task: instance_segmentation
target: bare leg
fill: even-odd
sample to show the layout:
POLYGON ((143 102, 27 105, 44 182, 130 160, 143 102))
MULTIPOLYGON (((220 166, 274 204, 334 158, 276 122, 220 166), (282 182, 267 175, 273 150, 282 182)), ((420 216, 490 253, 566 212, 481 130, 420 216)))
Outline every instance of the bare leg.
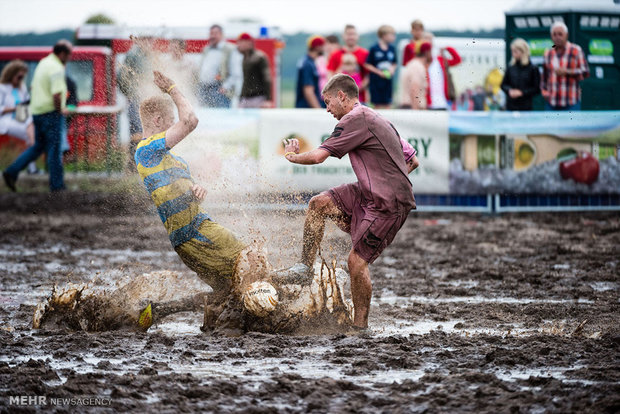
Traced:
POLYGON ((354 318, 353 325, 357 327, 364 328, 368 327, 368 318, 372 292, 372 285, 369 272, 368 263, 362 258, 352 249, 349 255, 348 263, 351 281, 351 292, 354 308, 354 318))
POLYGON ((341 212, 328 194, 319 194, 311 199, 309 203, 309 208, 304 225, 303 242, 302 257, 301 262, 309 267, 313 266, 324 232, 326 218, 330 216, 343 231, 347 231, 348 226, 345 222, 341 212))

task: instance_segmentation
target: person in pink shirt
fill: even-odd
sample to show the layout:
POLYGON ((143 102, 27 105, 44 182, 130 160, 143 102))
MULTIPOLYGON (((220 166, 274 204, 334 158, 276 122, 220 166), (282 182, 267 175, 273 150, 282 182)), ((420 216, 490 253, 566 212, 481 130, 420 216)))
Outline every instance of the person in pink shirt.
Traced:
POLYGON ((309 165, 322 163, 330 156, 340 158, 348 154, 358 182, 335 187, 311 198, 304 226, 303 246, 301 263, 277 273, 279 279, 307 279, 312 277, 312 267, 323 235, 326 219, 331 218, 339 228, 351 235, 352 247, 348 258, 354 314, 353 327, 360 329, 367 328, 372 289, 368 265, 372 264, 393 239, 406 220, 410 211, 416 207, 411 183, 407 175, 418 166, 415 150, 401 138, 392 124, 373 110, 360 104, 358 87, 352 77, 345 74, 337 74, 327 84, 321 93, 328 111, 339 121, 330 137, 314 150, 299 154, 299 141, 295 139, 287 141, 285 147, 285 158, 292 163, 309 165))
POLYGON ((362 74, 358 65, 356 57, 352 53, 347 53, 342 56, 341 65, 338 73, 343 73, 348 75, 352 77, 355 81, 358 88, 363 88, 362 83, 363 81, 362 74))
POLYGON ((343 36, 344 46, 340 49, 333 52, 330 56, 327 64, 328 78, 330 78, 340 70, 343 56, 348 53, 355 55, 363 81, 359 93, 359 98, 360 102, 366 102, 366 88, 368 80, 368 73, 364 66, 368 56, 368 50, 358 45, 359 35, 354 25, 346 24, 343 36))

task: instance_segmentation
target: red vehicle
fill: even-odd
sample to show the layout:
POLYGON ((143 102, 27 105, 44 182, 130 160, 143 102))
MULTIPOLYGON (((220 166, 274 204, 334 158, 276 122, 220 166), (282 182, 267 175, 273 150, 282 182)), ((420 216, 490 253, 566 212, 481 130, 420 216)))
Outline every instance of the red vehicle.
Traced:
MULTIPOLYGON (((83 155, 88 153, 87 159, 92 161, 98 159, 105 154, 104 150, 106 145, 112 145, 115 141, 111 135, 116 131, 116 119, 115 110, 109 110, 115 106, 116 99, 115 88, 114 55, 108 47, 88 46, 86 47, 75 47, 71 59, 67 64, 66 73, 75 81, 77 88, 78 112, 72 116, 69 126, 68 135, 71 150, 70 156, 78 154, 83 155)), ((52 51, 52 47, 0 47, 0 71, 11 60, 20 59, 26 62, 29 67, 26 83, 29 88, 37 63, 52 51)), ((19 139, 5 135, 0 137, 0 145, 3 153, 9 152, 14 153, 25 149, 25 144, 19 139)))

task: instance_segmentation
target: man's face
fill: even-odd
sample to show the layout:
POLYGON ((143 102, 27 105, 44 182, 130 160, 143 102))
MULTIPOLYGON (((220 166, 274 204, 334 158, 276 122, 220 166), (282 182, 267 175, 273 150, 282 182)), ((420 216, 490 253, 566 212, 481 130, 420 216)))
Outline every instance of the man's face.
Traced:
POLYGON ((59 60, 65 65, 69 60, 71 56, 72 52, 71 48, 69 52, 63 52, 58 55, 59 60))
POLYGON ((567 42, 568 34, 562 27, 557 27, 553 29, 551 33, 551 37, 553 42, 556 47, 563 47, 565 46, 567 42))
POLYGON ((252 49, 253 44, 251 40, 238 40, 237 43, 237 48, 240 53, 244 53, 252 49))
POLYGON ((357 45, 359 38, 358 34, 355 28, 350 28, 345 30, 343 37, 345 43, 347 47, 351 48, 357 45))
POLYGON ((325 94, 322 96, 325 103, 327 112, 332 114, 339 121, 346 113, 344 109, 343 103, 343 99, 345 95, 342 91, 338 91, 338 93, 334 94, 325 94))
POLYGON ((411 33, 412 33, 412 37, 416 40, 420 40, 422 37, 424 33, 424 28, 420 26, 415 26, 417 27, 412 28, 411 33))
POLYGON ((210 29, 209 42, 210 44, 215 45, 219 43, 222 39, 223 35, 221 30, 218 28, 212 28, 210 29))
POLYGON ((396 38, 396 34, 393 32, 388 32, 383 36, 383 40, 388 44, 393 44, 396 38))

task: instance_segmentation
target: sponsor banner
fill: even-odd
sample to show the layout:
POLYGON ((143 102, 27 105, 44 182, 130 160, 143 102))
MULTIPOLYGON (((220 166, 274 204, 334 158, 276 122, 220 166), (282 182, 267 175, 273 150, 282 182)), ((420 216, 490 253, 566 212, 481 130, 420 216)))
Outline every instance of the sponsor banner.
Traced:
MULTIPOLYGON (((322 164, 310 166, 291 164, 284 157, 283 139, 296 138, 300 140, 301 153, 317 147, 330 136, 337 122, 331 115, 322 110, 275 109, 261 111, 259 131, 259 159, 263 185, 260 190, 268 192, 276 191, 287 192, 318 192, 345 183, 357 181, 347 156, 340 159, 330 157, 322 164)), ((417 149, 420 166, 410 177, 414 188, 414 193, 447 193, 449 189, 448 171, 449 167, 448 113, 399 110, 380 111, 396 128, 404 139, 408 141, 417 149)))
POLYGON ((617 151, 620 140, 620 112, 615 111, 585 112, 477 113, 471 114, 451 113, 450 123, 452 158, 450 166, 450 193, 455 194, 487 194, 491 193, 512 194, 618 194, 620 190, 620 164, 617 151))

